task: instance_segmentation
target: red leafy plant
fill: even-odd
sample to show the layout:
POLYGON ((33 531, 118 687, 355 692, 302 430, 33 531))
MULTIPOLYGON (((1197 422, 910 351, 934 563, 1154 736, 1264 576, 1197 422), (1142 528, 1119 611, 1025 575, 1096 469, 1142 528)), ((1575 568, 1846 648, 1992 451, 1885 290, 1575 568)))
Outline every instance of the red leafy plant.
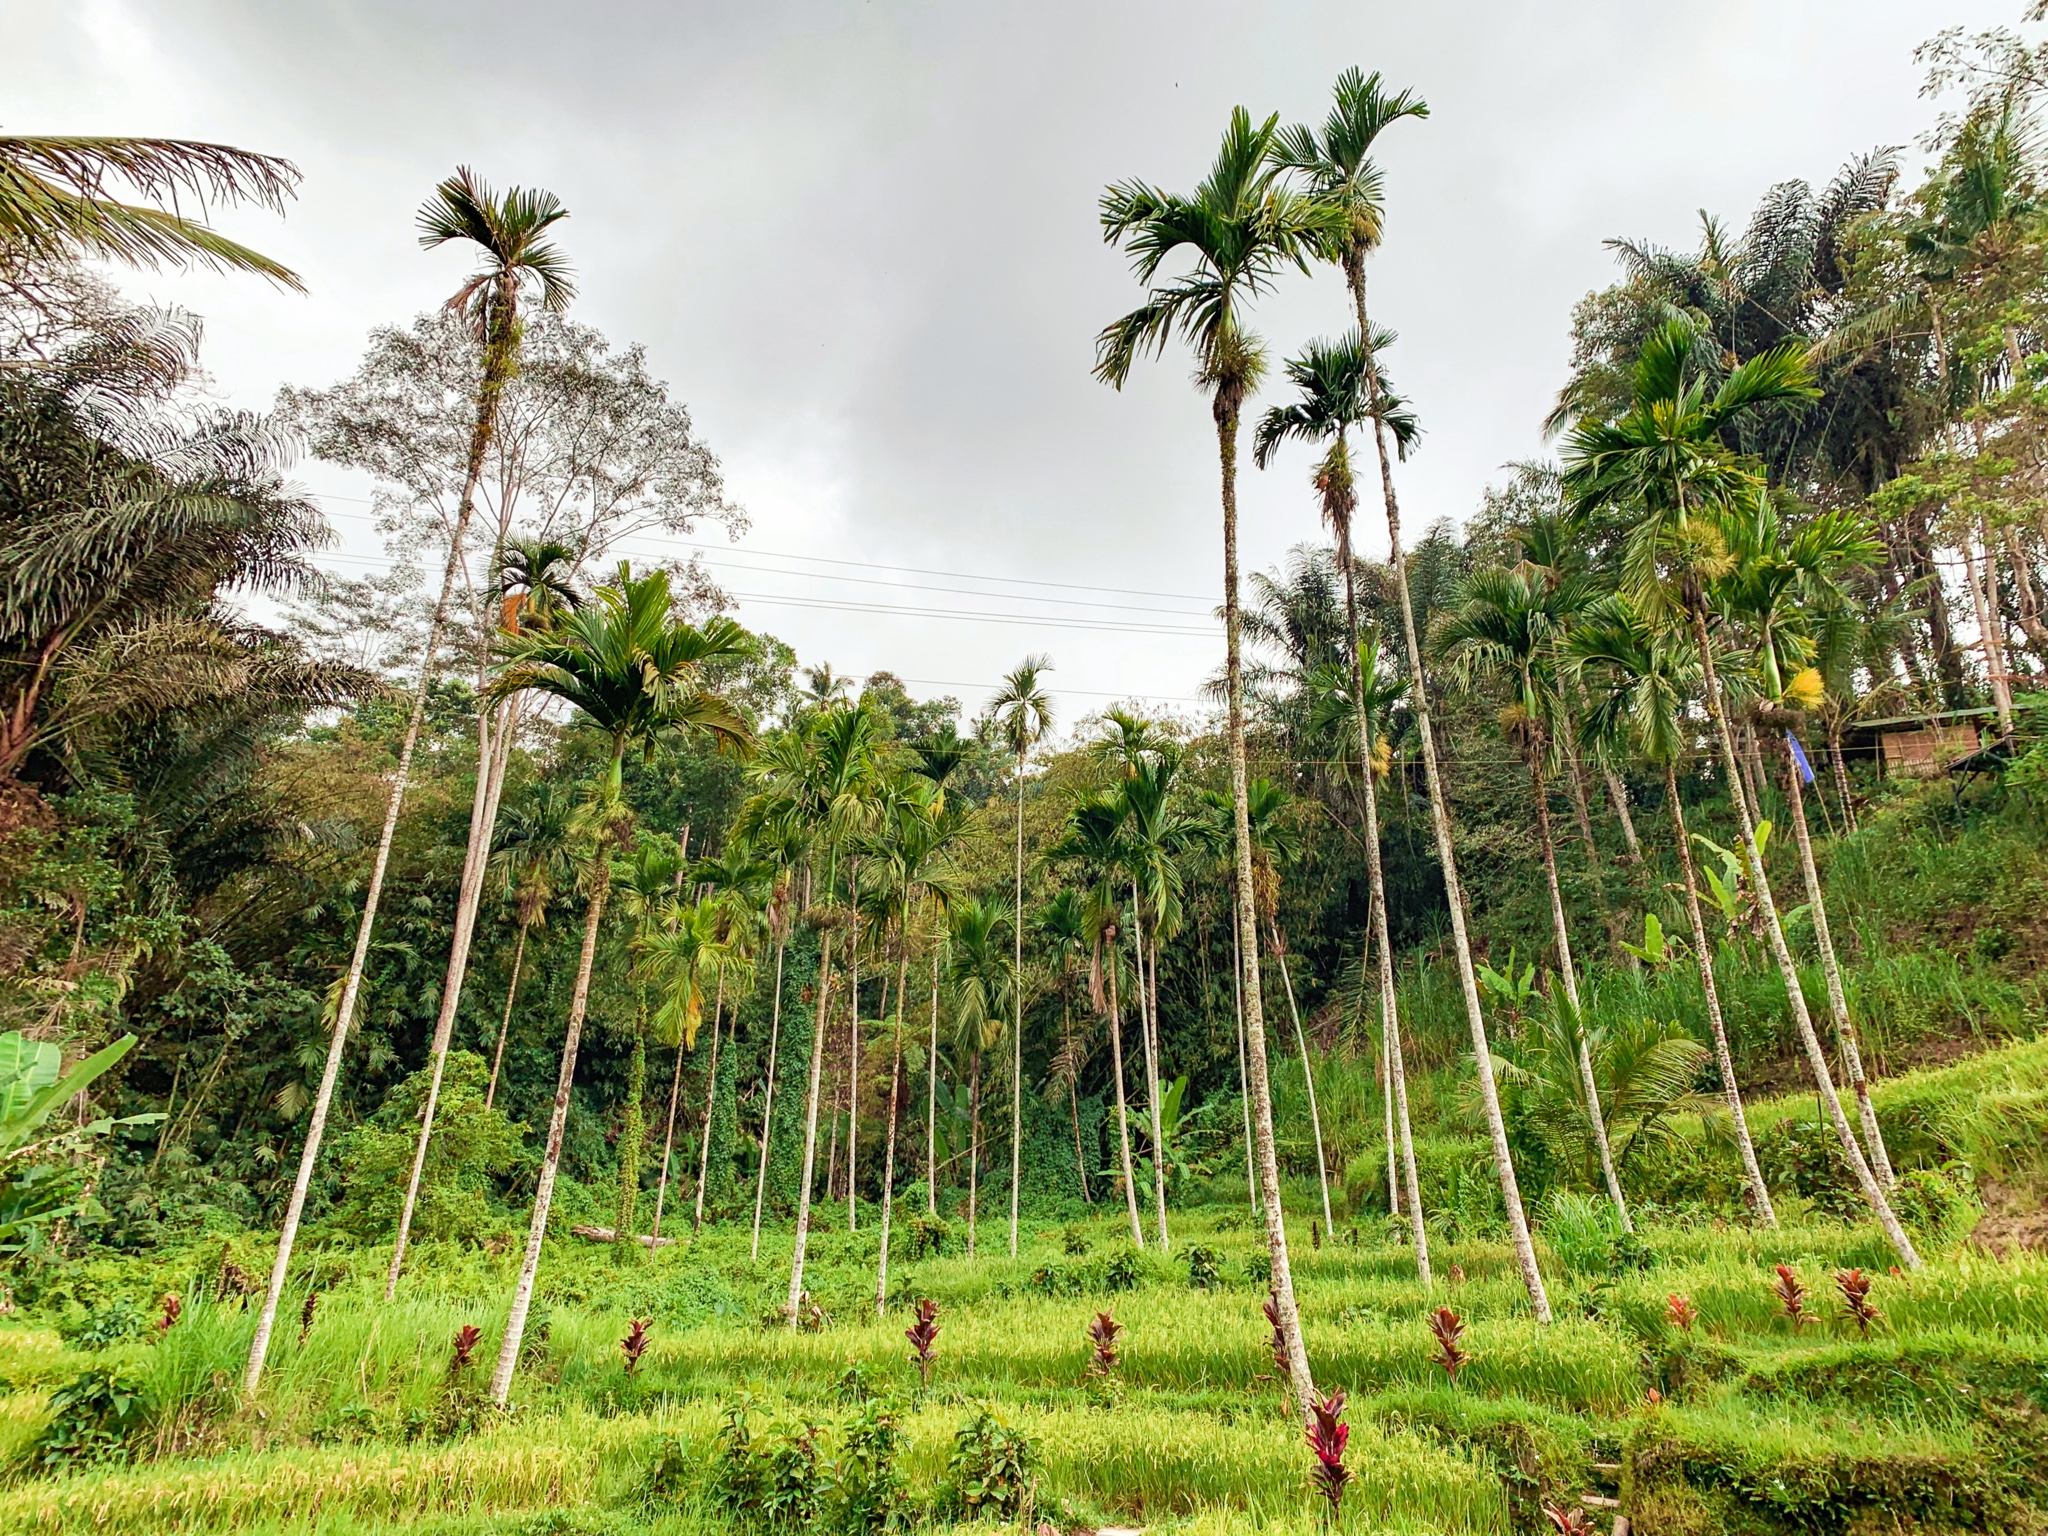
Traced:
POLYGON ((1111 1310, 1098 1312, 1087 1331, 1093 1347, 1088 1373, 1093 1376, 1105 1377, 1115 1372, 1120 1362, 1117 1340, 1124 1328, 1114 1318, 1111 1310))
POLYGON ((1459 1342, 1465 1327, 1459 1315, 1447 1306, 1440 1306, 1430 1315, 1429 1324, 1438 1344, 1439 1352, 1436 1360, 1454 1384, 1459 1370, 1473 1358, 1461 1349, 1459 1342))
POLYGON ((309 1335, 314 1322, 319 1300, 320 1292, 314 1291, 308 1293, 301 1309, 299 1344, 304 1345, 309 1335))
POLYGON ((1582 1507, 1576 1507, 1568 1511, 1554 1504, 1546 1502, 1543 1506, 1544 1512, 1558 1536, 1594 1536, 1594 1524, 1582 1507))
POLYGON ((481 1328, 473 1324, 465 1324, 458 1330, 453 1339, 448 1370, 451 1376, 459 1374, 470 1366, 474 1352, 482 1336, 481 1328))
POLYGON ((635 1374, 639 1363, 651 1342, 648 1320, 635 1318, 630 1320, 628 1328, 620 1343, 626 1374, 635 1374))
POLYGON ((1868 1301, 1874 1278, 1857 1268, 1836 1271, 1834 1282, 1842 1297, 1844 1310, 1849 1319, 1856 1324, 1862 1337, 1867 1338, 1871 1324, 1881 1320, 1883 1314, 1868 1301))
POLYGON ((916 1319, 904 1332, 914 1351, 913 1359, 919 1369, 922 1385, 928 1388, 935 1359, 934 1351, 936 1338, 941 1328, 936 1320, 937 1304, 929 1298, 921 1298, 916 1305, 916 1319))
POLYGON ((157 1324, 159 1334, 166 1333, 178 1322, 182 1314, 183 1304, 181 1296, 175 1293, 165 1293, 161 1299, 161 1315, 157 1324))
POLYGON ((1326 1395, 1318 1394, 1311 1405, 1310 1421, 1305 1431, 1306 1440, 1316 1460, 1313 1476, 1317 1490, 1327 1502, 1326 1518, 1334 1525, 1338 1517, 1343 1491, 1351 1476, 1343 1460, 1350 1427, 1341 1421, 1347 1396, 1339 1391, 1326 1395))
POLYGON ((1688 1296, 1674 1292, 1668 1298, 1667 1315, 1670 1322, 1676 1327, 1688 1333, 1693 1330, 1698 1318, 1697 1309, 1688 1296))
POLYGON ((1790 1320, 1795 1330, 1804 1327, 1815 1320, 1803 1309, 1807 1291, 1791 1267, 1782 1263, 1776 1265, 1773 1292, 1779 1303, 1781 1314, 1790 1320))

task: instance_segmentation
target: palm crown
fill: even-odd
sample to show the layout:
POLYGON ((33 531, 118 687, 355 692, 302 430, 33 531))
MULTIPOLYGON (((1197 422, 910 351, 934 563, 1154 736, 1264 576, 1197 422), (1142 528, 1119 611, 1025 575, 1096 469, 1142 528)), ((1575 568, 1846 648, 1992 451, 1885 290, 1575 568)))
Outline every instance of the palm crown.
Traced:
POLYGON ((565 256, 545 233, 568 214, 556 196, 543 190, 512 187, 501 198, 468 167, 440 183, 417 217, 421 245, 429 250, 456 240, 469 240, 481 250, 479 267, 446 302, 447 309, 467 315, 480 336, 488 336, 499 312, 509 313, 517 290, 529 283, 539 284, 542 308, 554 314, 566 309, 576 293, 572 271, 565 256))

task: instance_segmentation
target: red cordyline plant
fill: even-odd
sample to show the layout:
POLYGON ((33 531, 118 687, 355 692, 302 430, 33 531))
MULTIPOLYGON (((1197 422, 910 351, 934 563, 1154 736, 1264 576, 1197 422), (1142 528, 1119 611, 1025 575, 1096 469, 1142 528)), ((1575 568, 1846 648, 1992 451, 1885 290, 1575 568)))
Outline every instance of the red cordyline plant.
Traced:
POLYGON ((1343 1491, 1351 1476, 1343 1461, 1350 1428, 1341 1421, 1347 1396, 1340 1391, 1326 1395, 1318 1394, 1312 1404, 1310 1421, 1304 1435, 1317 1463, 1313 1475, 1317 1489, 1327 1502, 1327 1518, 1333 1525, 1338 1517, 1343 1491))
POLYGON ((626 1357, 626 1373, 629 1377, 640 1368, 640 1357, 647 1353, 647 1346, 654 1341, 647 1332, 647 1318, 637 1317, 626 1324, 626 1336, 619 1340, 619 1353, 626 1357))
POLYGON ((1869 1295, 1874 1279, 1859 1269, 1852 1268, 1835 1272, 1834 1281, 1842 1297, 1845 1313, 1858 1327, 1860 1336, 1867 1338, 1871 1324, 1881 1320, 1883 1314, 1869 1302, 1869 1295))
POLYGON ((1461 1349, 1458 1343, 1465 1328, 1459 1315, 1447 1306, 1440 1306, 1429 1316, 1429 1324, 1439 1346, 1439 1354, 1436 1360, 1454 1384, 1459 1370, 1473 1358, 1461 1349))
POLYGON ((1559 1536, 1594 1536, 1594 1524, 1583 1508, 1577 1507, 1567 1511, 1559 1506, 1546 1502, 1543 1506, 1544 1512, 1559 1536))
POLYGON ((1804 1309, 1806 1290, 1791 1267, 1782 1263, 1776 1265, 1773 1292, 1779 1303, 1781 1313, 1791 1321, 1796 1331, 1814 1320, 1804 1309))
POLYGON ((301 1345, 305 1344, 315 1320, 320 1292, 309 1292, 302 1306, 299 1339, 301 1345))
POLYGON ((1673 1325, 1688 1333, 1693 1330, 1698 1318, 1697 1309, 1688 1296, 1674 1292, 1668 1297, 1667 1316, 1673 1325))
POLYGON ((916 1305, 916 1319, 904 1332, 914 1351, 913 1359, 919 1368, 922 1385, 928 1388, 935 1359, 934 1352, 936 1338, 940 1330, 936 1320, 937 1304, 929 1298, 921 1298, 916 1305))
POLYGON ((449 1368, 450 1376, 466 1370, 471 1363, 473 1354, 482 1336, 481 1328, 473 1324, 465 1324, 457 1332, 453 1340, 449 1368))
POLYGON ((175 1293, 165 1293, 161 1299, 161 1314, 158 1324, 159 1334, 166 1333, 180 1320, 183 1308, 182 1297, 175 1293))
POLYGON ((1115 1372, 1120 1362, 1116 1341, 1124 1328, 1114 1318, 1112 1312, 1105 1310, 1097 1314, 1087 1331, 1093 1347, 1089 1373, 1096 1376, 1107 1376, 1115 1372))

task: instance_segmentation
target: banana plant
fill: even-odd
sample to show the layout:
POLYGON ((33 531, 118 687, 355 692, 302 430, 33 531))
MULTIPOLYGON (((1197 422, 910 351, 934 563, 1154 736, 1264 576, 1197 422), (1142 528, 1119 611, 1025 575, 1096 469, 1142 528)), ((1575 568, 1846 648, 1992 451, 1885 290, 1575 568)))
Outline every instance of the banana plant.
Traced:
POLYGON ((1666 964, 1686 953, 1683 941, 1675 937, 1667 936, 1656 913, 1645 911, 1643 941, 1640 946, 1624 941, 1623 947, 1644 964, 1654 967, 1666 964))
POLYGON ((1483 962, 1475 964, 1475 974, 1479 983, 1505 1018, 1511 1033, 1519 1033, 1522 1019, 1538 998, 1534 963, 1519 968, 1515 949, 1511 945, 1504 972, 1496 970, 1483 962))
POLYGON ((51 1042, 31 1041, 19 1032, 0 1033, 0 1253, 15 1250, 31 1230, 78 1211, 78 1183, 54 1157, 120 1125, 152 1124, 166 1118, 158 1112, 117 1118, 104 1117, 41 1137, 42 1129, 53 1113, 116 1065, 137 1043, 132 1034, 105 1047, 63 1073, 61 1048, 51 1042))

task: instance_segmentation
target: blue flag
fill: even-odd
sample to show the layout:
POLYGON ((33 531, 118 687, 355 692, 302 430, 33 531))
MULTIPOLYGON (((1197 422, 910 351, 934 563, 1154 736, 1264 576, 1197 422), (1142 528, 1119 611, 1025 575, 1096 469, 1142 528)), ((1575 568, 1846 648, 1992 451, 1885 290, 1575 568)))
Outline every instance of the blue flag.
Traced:
POLYGON ((1798 738, 1789 730, 1786 734, 1789 747, 1795 761, 1803 777, 1804 782, 1810 784, 1814 783, 1814 773, 1806 754, 1798 738))

